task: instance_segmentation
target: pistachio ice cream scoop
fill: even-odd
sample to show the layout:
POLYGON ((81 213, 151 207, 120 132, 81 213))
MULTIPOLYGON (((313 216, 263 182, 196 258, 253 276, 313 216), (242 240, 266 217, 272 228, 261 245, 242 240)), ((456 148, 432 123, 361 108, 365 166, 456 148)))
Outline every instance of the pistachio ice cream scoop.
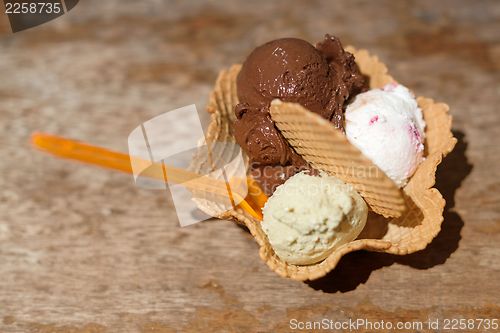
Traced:
POLYGON ((290 264, 303 265, 313 264, 324 259, 336 248, 355 239, 360 233, 366 223, 368 208, 361 196, 349 185, 334 177, 329 176, 323 173, 319 176, 314 176, 301 172, 288 179, 284 184, 279 186, 264 206, 262 227, 276 254, 283 260, 290 264))

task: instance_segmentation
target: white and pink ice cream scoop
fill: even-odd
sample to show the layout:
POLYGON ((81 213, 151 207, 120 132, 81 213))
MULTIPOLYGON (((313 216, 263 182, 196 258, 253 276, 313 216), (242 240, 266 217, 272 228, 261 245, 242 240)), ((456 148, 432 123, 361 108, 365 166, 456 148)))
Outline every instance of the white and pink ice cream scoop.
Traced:
POLYGON ((413 94, 405 87, 396 83, 391 83, 380 89, 373 89, 357 95, 354 101, 347 107, 345 115, 346 122, 345 129, 348 140, 359 149, 365 156, 369 158, 396 183, 398 187, 403 187, 415 171, 418 165, 423 161, 425 126, 421 111, 413 94))

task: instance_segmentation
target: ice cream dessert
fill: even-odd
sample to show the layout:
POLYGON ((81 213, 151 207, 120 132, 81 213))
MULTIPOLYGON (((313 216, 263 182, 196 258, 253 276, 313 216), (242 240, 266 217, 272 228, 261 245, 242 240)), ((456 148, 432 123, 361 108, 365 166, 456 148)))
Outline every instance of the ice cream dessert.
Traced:
POLYGON ((382 89, 374 89, 357 95, 354 101, 347 106, 345 116, 346 120, 345 129, 348 140, 354 145, 400 187, 405 185, 423 159, 425 126, 421 111, 412 93, 405 87, 396 83, 385 85, 382 89))
MULTIPOLYGON (((254 71, 245 72, 246 65, 235 64, 219 73, 207 107, 212 120, 207 132, 207 142, 239 142, 251 160, 256 161, 248 170, 268 169, 277 170, 282 175, 281 182, 291 178, 264 200, 248 200, 247 205, 256 210, 264 206, 264 216, 255 217, 252 210, 240 205, 217 217, 234 220, 247 228, 260 246, 259 255, 269 268, 281 276, 301 281, 318 279, 334 269, 343 255, 360 249, 402 255, 422 250, 436 235, 443 218, 444 200, 437 189, 433 187, 436 168, 444 156, 452 150, 456 142, 451 132, 451 118, 446 104, 434 102, 431 98, 419 97, 418 102, 426 121, 425 160, 421 162, 403 190, 353 144, 347 138, 344 132, 337 130, 332 122, 297 100, 285 101, 287 89, 278 90, 282 97, 275 98, 275 93, 267 95, 262 82, 279 83, 279 78, 269 80, 264 67, 254 65, 254 71), (298 173, 291 158, 303 159, 319 173, 324 172, 351 186, 364 200, 371 211, 361 234, 357 235, 362 226, 354 223, 347 207, 340 203, 334 209, 332 202, 344 202, 345 195, 333 193, 325 198, 318 194, 295 195, 287 189, 294 179, 305 176, 312 178, 303 172, 298 173), (343 232, 345 226, 360 226, 349 230, 348 237, 354 240, 329 250, 329 241, 320 242, 343 232), (245 85, 256 98, 245 99, 245 85), (322 227, 320 221, 326 222, 325 232, 314 237, 322 227), (254 81, 241 82, 245 76, 253 76, 254 81), (335 228, 329 219, 341 221, 335 228), (318 215, 330 213, 324 221, 318 215)), ((368 51, 349 47, 362 73, 368 78, 372 88, 379 89, 394 81, 385 64, 368 51)), ((197 161, 196 170, 207 168, 213 163, 209 158, 197 161)), ((267 61, 280 59, 289 63, 286 59, 269 51, 267 61)), ((342 109, 354 101, 356 93, 352 93, 343 104, 342 109)), ((208 202, 201 207, 209 211, 217 207, 208 202)), ((261 173, 270 179, 276 179, 276 173, 261 173)), ((408 155, 397 156, 393 154, 395 161, 408 155)), ((292 82, 287 73, 284 82, 292 82)), ((299 182, 299 190, 307 185, 303 184, 299 182)), ((408 150, 416 147, 405 144, 408 150)), ((393 145, 387 145, 385 150, 390 150, 393 145)), ((402 127, 409 123, 400 121, 402 127)))
POLYGON ((276 128, 269 114, 269 105, 273 99, 279 99, 285 102, 295 102, 331 121, 334 126, 343 130, 345 103, 353 96, 366 89, 366 80, 359 70, 351 53, 345 51, 337 37, 326 35, 323 41, 314 46, 303 40, 292 38, 274 40, 256 48, 245 61, 237 78, 237 92, 240 103, 235 107, 236 120, 234 124, 234 133, 236 140, 250 158, 252 176, 257 179, 268 194, 272 193, 276 186, 283 183, 287 178, 301 170, 309 168, 305 160, 294 151, 276 128))
POLYGON ((313 264, 322 260, 338 247, 355 239, 361 232, 366 222, 368 209, 366 204, 362 198, 352 187, 336 178, 323 173, 319 176, 308 175, 304 172, 300 172, 287 180, 284 184, 280 185, 269 199, 263 209, 264 219, 262 223, 262 227, 276 254, 284 261, 290 264, 301 265, 313 264))

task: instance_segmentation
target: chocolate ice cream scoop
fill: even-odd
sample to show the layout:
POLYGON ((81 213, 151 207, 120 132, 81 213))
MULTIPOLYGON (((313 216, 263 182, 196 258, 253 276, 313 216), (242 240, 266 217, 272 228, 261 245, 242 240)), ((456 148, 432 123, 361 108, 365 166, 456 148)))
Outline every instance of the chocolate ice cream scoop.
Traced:
POLYGON ((269 42, 255 49, 248 57, 244 63, 237 79, 237 88, 239 100, 253 106, 267 107, 273 99, 278 98, 287 102, 295 102, 301 104, 308 109, 321 115, 329 120, 332 110, 328 110, 328 105, 334 93, 335 88, 334 73, 330 68, 326 57, 306 41, 294 38, 284 38, 269 42))
MULTIPOLYGON (((245 61, 237 78, 237 92, 240 103, 235 107, 236 120, 234 124, 235 139, 249 156, 254 168, 265 166, 292 166, 303 169, 307 164, 290 146, 275 126, 269 114, 269 106, 273 99, 297 103, 331 121, 335 127, 343 130, 343 119, 344 105, 349 98, 366 88, 366 83, 356 64, 352 55, 344 50, 336 37, 326 35, 324 40, 315 47, 307 42, 296 38, 285 38, 272 41, 256 48, 245 61)), ((286 178, 272 183, 280 183, 290 176, 289 167, 285 173, 275 173, 286 178)), ((269 181, 271 177, 265 177, 269 181)))

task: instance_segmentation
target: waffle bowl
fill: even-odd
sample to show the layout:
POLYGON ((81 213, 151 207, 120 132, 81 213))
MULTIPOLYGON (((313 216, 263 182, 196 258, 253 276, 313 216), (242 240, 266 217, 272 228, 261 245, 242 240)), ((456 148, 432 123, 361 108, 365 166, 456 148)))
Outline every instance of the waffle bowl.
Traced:
MULTIPOLYGON (((274 252, 261 227, 261 222, 239 207, 220 214, 221 208, 216 203, 205 200, 198 200, 199 209, 220 219, 229 219, 247 227, 260 247, 259 254, 262 260, 275 272, 281 276, 301 281, 318 279, 334 269, 343 255, 356 250, 364 250, 389 253, 397 255, 404 255, 424 249, 440 231, 445 201, 438 190, 434 187, 436 170, 443 157, 452 150, 456 142, 451 132, 451 117, 448 113, 449 108, 446 104, 434 102, 431 98, 418 97, 417 102, 422 111, 426 123, 425 158, 401 192, 406 208, 398 214, 387 213, 383 215, 399 217, 385 217, 370 211, 365 227, 357 239, 336 249, 324 261, 311 265, 301 266, 288 264, 280 259, 274 252)), ((191 169, 199 173, 210 172, 228 154, 234 154, 235 142, 232 126, 235 116, 233 110, 238 101, 236 90, 236 78, 241 66, 234 65, 228 69, 221 71, 209 100, 207 110, 211 115, 211 122, 207 131, 206 142, 209 149, 216 142, 228 142, 227 149, 223 148, 211 151, 210 158, 200 155, 194 157, 191 169)), ((370 88, 378 88, 395 80, 389 74, 385 65, 365 50, 357 50, 351 46, 345 49, 353 54, 362 73, 370 78, 370 88)), ((217 147, 225 146, 218 143, 217 147)))

